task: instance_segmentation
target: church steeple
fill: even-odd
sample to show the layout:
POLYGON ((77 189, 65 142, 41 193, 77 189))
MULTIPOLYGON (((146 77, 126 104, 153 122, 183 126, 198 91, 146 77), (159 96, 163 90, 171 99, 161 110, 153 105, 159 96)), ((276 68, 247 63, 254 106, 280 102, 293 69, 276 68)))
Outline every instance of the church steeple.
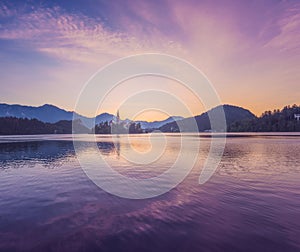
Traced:
POLYGON ((119 124, 120 120, 119 110, 117 110, 116 123, 119 124))

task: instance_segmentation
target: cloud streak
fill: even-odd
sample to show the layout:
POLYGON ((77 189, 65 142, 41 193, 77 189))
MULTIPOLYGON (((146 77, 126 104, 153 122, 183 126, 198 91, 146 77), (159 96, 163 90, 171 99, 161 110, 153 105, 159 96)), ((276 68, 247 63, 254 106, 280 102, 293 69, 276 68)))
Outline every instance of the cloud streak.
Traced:
MULTIPOLYGON (((142 40, 122 32, 112 31, 107 28, 100 19, 93 19, 84 15, 64 13, 60 7, 53 8, 42 8, 34 9, 29 13, 19 13, 13 23, 9 24, 1 30, 0 39, 13 40, 18 40, 23 42, 32 49, 58 58, 62 60, 79 61, 87 63, 96 63, 99 59, 99 55, 103 56, 108 55, 115 57, 120 57, 128 55, 130 53, 137 53, 156 50, 165 51, 172 49, 180 49, 180 45, 167 40, 158 34, 155 40, 149 40, 149 38, 142 40)), ((7 6, 2 6, 1 9, 5 16, 9 15, 10 11, 7 6)))
POLYGON ((299 3, 292 6, 285 11, 283 17, 277 21, 276 25, 277 25, 279 32, 279 33, 268 41, 265 46, 275 48, 281 50, 296 50, 300 53, 300 5, 299 3))

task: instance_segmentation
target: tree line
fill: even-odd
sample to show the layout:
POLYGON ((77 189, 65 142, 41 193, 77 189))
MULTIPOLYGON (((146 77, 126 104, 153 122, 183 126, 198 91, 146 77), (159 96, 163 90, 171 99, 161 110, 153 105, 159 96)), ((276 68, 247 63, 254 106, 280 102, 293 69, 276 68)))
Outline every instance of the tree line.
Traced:
POLYGON ((300 132, 300 119, 299 121, 295 118, 294 114, 300 114, 300 107, 295 104, 292 106, 285 106, 282 110, 277 109, 270 111, 266 111, 259 117, 237 121, 233 123, 226 129, 230 132, 300 132))
POLYGON ((131 133, 129 134, 144 133, 140 123, 134 123, 134 122, 126 124, 122 123, 120 124, 112 124, 107 121, 96 125, 93 129, 89 129, 83 125, 80 119, 75 120, 73 124, 71 120, 62 120, 58 122, 54 123, 45 123, 36 119, 21 118, 11 117, 0 117, 0 135, 23 135, 46 134, 61 134, 84 133, 107 134, 124 134, 131 133))
POLYGON ((88 128, 82 125, 80 120, 74 121, 74 128, 72 128, 72 121, 62 120, 56 123, 45 123, 40 121, 36 119, 21 118, 11 117, 0 117, 0 135, 20 135, 43 134, 71 134, 73 129, 77 133, 89 133, 90 131, 88 128))

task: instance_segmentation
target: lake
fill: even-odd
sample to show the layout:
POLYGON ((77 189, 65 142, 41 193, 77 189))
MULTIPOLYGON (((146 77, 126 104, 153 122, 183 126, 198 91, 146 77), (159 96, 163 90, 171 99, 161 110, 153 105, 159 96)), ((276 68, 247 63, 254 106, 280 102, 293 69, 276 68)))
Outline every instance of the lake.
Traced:
MULTIPOLYGON (((236 251, 300 251, 300 134, 256 134, 232 134, 227 137, 225 150, 218 168, 209 181, 204 184, 199 185, 199 176, 208 154, 211 139, 209 134, 168 134, 163 138, 157 136, 157 144, 151 143, 147 135, 133 135, 128 137, 96 136, 97 146, 104 160, 116 171, 126 177, 139 179, 152 178, 164 173, 177 159, 182 138, 190 143, 187 152, 193 152, 194 143, 200 142, 199 155, 192 170, 178 186, 159 196, 147 199, 127 199, 110 194, 92 182, 81 167, 76 156, 71 135, 13 136, 0 136, 0 251, 236 251), (155 151, 164 145, 161 155, 146 165, 142 163, 134 164, 122 155, 132 149, 141 154, 155 151)), ((90 146, 90 136, 78 135, 76 140, 83 143, 80 155, 91 163, 95 162, 90 146)), ((113 185, 126 191, 123 183, 113 185)), ((165 184, 161 183, 158 187, 164 188, 165 184)), ((105 181, 109 183, 109 177, 105 177, 105 181)))

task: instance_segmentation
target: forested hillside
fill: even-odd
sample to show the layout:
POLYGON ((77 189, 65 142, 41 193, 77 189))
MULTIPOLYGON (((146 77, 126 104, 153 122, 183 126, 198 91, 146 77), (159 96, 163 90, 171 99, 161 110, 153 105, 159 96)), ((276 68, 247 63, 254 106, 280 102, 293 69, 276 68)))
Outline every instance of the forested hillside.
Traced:
POLYGON ((260 117, 251 119, 247 119, 235 122, 228 127, 228 132, 300 132, 300 119, 299 121, 295 118, 295 114, 300 114, 300 106, 295 105, 291 106, 286 106, 281 110, 278 109, 273 111, 267 111, 263 113, 260 117))

